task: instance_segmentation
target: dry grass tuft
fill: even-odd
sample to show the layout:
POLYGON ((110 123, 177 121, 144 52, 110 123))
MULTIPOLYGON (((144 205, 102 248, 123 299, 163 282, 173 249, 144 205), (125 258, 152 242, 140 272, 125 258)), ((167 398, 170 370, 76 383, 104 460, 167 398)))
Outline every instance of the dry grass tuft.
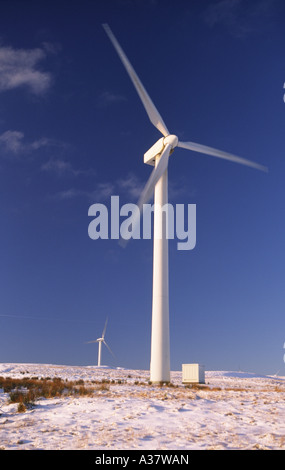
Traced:
POLYGON ((31 378, 13 379, 9 377, 4 378, 0 376, 0 388, 3 388, 5 393, 9 393, 10 401, 12 403, 18 403, 18 412, 24 412, 28 408, 34 406, 36 399, 43 398, 50 398, 66 396, 83 396, 92 395, 94 392, 94 387, 86 387, 83 380, 74 382, 72 381, 63 381, 60 377, 51 378, 49 377, 40 379, 36 377, 31 378))

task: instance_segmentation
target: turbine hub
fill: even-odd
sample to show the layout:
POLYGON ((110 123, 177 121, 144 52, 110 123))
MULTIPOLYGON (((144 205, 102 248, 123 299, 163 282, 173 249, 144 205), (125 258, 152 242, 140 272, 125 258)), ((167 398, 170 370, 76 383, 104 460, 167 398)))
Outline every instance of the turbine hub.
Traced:
POLYGON ((167 135, 165 138, 163 137, 158 140, 144 155, 144 163, 154 166, 155 166, 155 160, 156 156, 162 153, 166 144, 170 144, 171 146, 171 152, 169 153, 172 153, 174 149, 178 144, 178 140, 177 136, 173 135, 167 135))
POLYGON ((171 135, 167 135, 164 139, 164 145, 169 144, 171 145, 172 149, 173 150, 178 144, 178 139, 176 135, 175 135, 169 134, 171 135))

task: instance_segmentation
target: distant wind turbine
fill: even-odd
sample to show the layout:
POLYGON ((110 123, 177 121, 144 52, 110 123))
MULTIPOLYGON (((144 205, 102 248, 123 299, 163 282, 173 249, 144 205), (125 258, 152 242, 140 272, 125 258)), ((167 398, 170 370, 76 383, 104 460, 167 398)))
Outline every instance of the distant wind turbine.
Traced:
POLYGON ((112 351, 106 342, 104 338, 105 338, 105 336, 107 325, 108 319, 107 317, 105 324, 101 337, 95 340, 89 341, 85 343, 87 344, 94 343, 98 343, 98 366, 101 366, 102 348, 102 343, 107 347, 111 354, 115 357, 112 351))
POLYGON ((261 165, 229 153, 203 145, 192 142, 181 142, 176 135, 170 134, 162 118, 133 68, 107 23, 103 26, 127 71, 140 98, 151 122, 163 135, 144 155, 144 163, 155 166, 141 194, 138 204, 141 214, 144 206, 149 201, 154 193, 154 218, 153 275, 152 322, 151 347, 150 380, 154 382, 170 382, 170 376, 169 318, 169 291, 168 242, 166 225, 161 216, 161 208, 168 203, 168 160, 174 149, 178 147, 242 164, 266 172, 267 168, 261 165))

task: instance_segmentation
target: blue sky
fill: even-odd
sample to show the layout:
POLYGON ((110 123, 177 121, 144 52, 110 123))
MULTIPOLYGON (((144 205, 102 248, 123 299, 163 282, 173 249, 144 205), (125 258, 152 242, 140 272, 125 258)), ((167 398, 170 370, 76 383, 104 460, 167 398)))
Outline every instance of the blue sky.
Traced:
POLYGON ((91 240, 88 236, 88 207, 98 202, 110 205, 110 195, 119 195, 121 203, 134 202, 150 173, 150 167, 143 164, 143 155, 161 136, 150 122, 131 82, 101 24, 109 24, 169 128, 178 137, 231 152, 269 167, 268 175, 246 167, 177 148, 169 164, 170 203, 197 204, 197 243, 194 250, 178 252, 175 239, 169 244, 170 283, 171 369, 180 371, 182 363, 197 362, 205 364, 206 370, 243 370, 260 373, 285 373, 283 358, 285 337, 284 318, 285 233, 284 212, 284 149, 285 103, 283 99, 285 77, 284 38, 285 9, 282 0, 152 1, 10 1, 0 1, 0 286, 0 361, 88 365, 97 363, 97 345, 84 343, 100 336, 108 315, 106 339, 117 359, 103 348, 103 363, 113 366, 149 369, 150 355, 152 268, 152 240, 134 240, 123 250, 115 240, 91 240))

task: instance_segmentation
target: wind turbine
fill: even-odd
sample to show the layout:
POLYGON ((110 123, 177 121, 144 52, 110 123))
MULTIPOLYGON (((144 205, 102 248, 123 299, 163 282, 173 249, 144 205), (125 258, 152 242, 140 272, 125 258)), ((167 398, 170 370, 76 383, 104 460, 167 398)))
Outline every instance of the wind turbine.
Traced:
POLYGON ((116 50, 134 85, 151 122, 163 135, 144 155, 144 163, 155 166, 141 194, 138 204, 141 214, 144 204, 148 203, 154 192, 154 224, 153 257, 153 286, 152 309, 151 355, 150 370, 150 380, 155 383, 170 382, 169 307, 169 287, 168 244, 166 224, 161 218, 161 208, 168 203, 168 165, 169 157, 177 146, 178 147, 209 155, 245 165, 266 172, 267 168, 259 164, 220 150, 193 142, 181 142, 176 135, 170 134, 162 118, 111 30, 107 24, 103 24, 104 29, 116 50))
POLYGON ((96 339, 97 340, 89 341, 85 344, 96 343, 98 343, 98 366, 101 366, 101 359, 102 343, 109 349, 110 353, 114 356, 114 355, 110 348, 106 342, 104 338, 105 338, 105 336, 107 325, 108 318, 107 317, 105 324, 101 337, 96 339))

